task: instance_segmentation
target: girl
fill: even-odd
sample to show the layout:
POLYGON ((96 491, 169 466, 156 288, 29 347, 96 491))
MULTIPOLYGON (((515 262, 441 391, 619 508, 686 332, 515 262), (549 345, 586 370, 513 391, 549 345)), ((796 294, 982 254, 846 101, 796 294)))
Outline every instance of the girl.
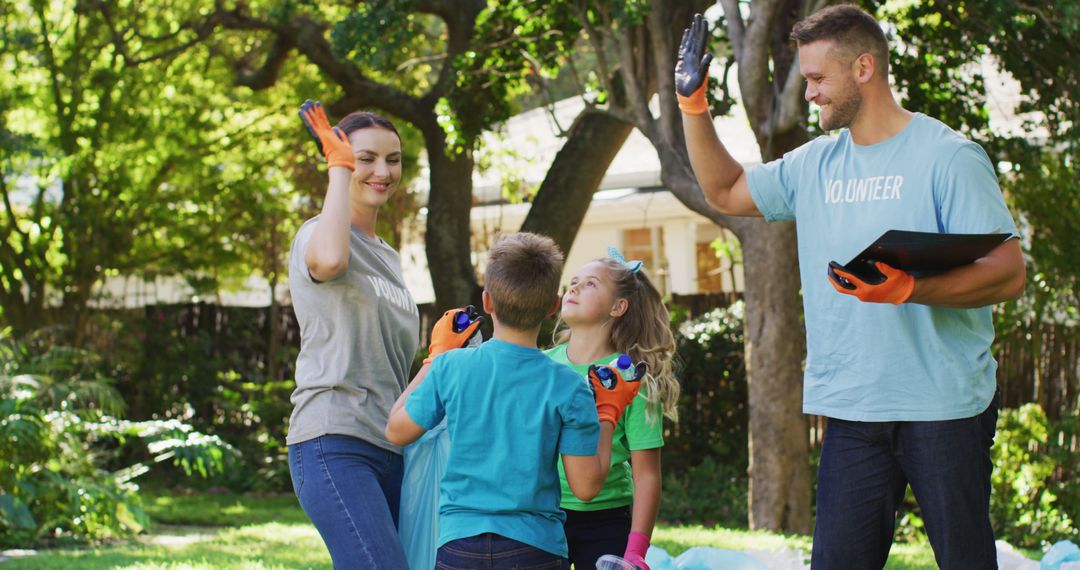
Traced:
POLYGON ((568 328, 557 330, 556 346, 546 352, 551 358, 568 365, 584 375, 591 364, 608 364, 621 353, 629 354, 635 362, 643 362, 648 366, 639 394, 617 423, 614 433, 611 469, 599 496, 587 502, 576 499, 567 486, 562 464, 559 465, 563 493, 561 506, 568 516, 564 525, 571 560, 578 569, 596 568, 596 559, 605 554, 616 554, 646 570, 645 558, 658 510, 661 491, 660 448, 664 445, 661 413, 676 421, 679 386, 673 370, 675 343, 670 327, 670 317, 659 293, 642 270, 641 261, 627 262, 615 248, 609 248, 609 256, 591 261, 578 270, 563 298, 560 319, 568 328))
POLYGON ((406 559, 396 531, 403 466, 401 450, 387 441, 383 432, 392 405, 404 388, 418 342, 419 315, 414 301, 404 285, 398 253, 374 234, 378 212, 396 189, 401 176, 401 140, 393 124, 378 115, 364 112, 351 113, 332 129, 320 104, 307 101, 301 108, 301 117, 327 159, 329 180, 322 212, 299 228, 290 252, 289 285, 301 333, 301 349, 296 362, 296 388, 290 399, 294 404, 287 439, 294 492, 327 546, 336 568, 407 568, 406 559))

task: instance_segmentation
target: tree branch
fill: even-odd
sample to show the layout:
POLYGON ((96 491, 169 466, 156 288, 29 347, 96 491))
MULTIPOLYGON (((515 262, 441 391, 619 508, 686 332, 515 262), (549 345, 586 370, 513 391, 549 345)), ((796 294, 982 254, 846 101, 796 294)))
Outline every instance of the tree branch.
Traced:
POLYGON ((747 114, 752 126, 758 131, 767 121, 772 104, 773 94, 770 84, 769 74, 771 67, 768 61, 771 52, 770 47, 773 22, 777 18, 778 4, 777 0, 761 0, 750 5, 751 12, 738 53, 742 54, 738 61, 739 69, 739 84, 742 100, 747 110, 747 114))
POLYGON ((236 77, 234 81, 236 85, 248 87, 254 90, 266 89, 274 85, 278 79, 282 68, 289 55, 290 50, 295 47, 292 39, 288 36, 278 34, 275 38, 269 50, 262 66, 254 70, 238 64, 236 68, 236 77))
POLYGON ((2 241, 6 242, 8 237, 12 231, 18 235, 23 244, 24 250, 26 249, 29 243, 29 235, 20 229, 11 203, 6 182, 0 185, 0 193, 6 214, 9 220, 10 228, 5 234, 2 241))
MULTIPOLYGON (((220 14, 221 24, 229 29, 270 31, 277 36, 289 38, 299 52, 303 54, 323 72, 344 89, 346 96, 331 107, 331 111, 338 114, 361 107, 373 106, 414 123, 422 123, 426 117, 426 112, 435 101, 426 104, 419 99, 393 87, 369 79, 357 66, 341 60, 336 57, 325 35, 326 25, 306 17, 295 17, 283 24, 278 25, 250 16, 237 9, 220 14)), ((266 87, 272 86, 268 69, 260 85, 266 87)))
POLYGON ((636 126, 635 117, 625 109, 621 107, 613 105, 610 105, 605 108, 597 107, 595 112, 601 112, 619 121, 636 126))
POLYGON ((776 132, 784 132, 796 127, 803 116, 805 108, 805 102, 803 98, 804 90, 804 80, 796 60, 789 69, 778 99, 779 108, 776 117, 776 122, 770 129, 776 132))
POLYGON ((681 136, 681 131, 675 128, 675 120, 665 120, 665 115, 672 114, 678 115, 675 91, 674 72, 676 61, 676 51, 672 34, 676 33, 671 27, 671 20, 679 15, 670 10, 670 3, 654 4, 648 15, 651 32, 650 37, 655 69, 656 89, 660 103, 659 133, 667 145, 681 136))
POLYGON ((457 56, 470 49, 470 44, 478 15, 487 5, 479 0, 473 0, 453 2, 449 0, 430 0, 421 4, 420 11, 437 15, 443 19, 447 28, 447 56, 432 87, 421 99, 426 107, 433 108, 437 100, 443 96, 456 78, 456 71, 453 64, 457 56))
POLYGON ((734 55, 734 59, 741 61, 742 57, 745 31, 745 25, 739 8, 739 4, 738 0, 721 0, 729 38, 734 55))
POLYGON ((589 19, 586 4, 583 0, 574 3, 574 8, 590 43, 596 53, 598 73, 610 100, 614 95, 615 89, 612 79, 613 76, 608 65, 605 50, 603 44, 603 38, 592 25, 589 19))
MULTIPOLYGON (((619 72, 623 80, 623 85, 626 91, 626 100, 629 111, 634 118, 633 124, 651 139, 655 137, 655 128, 654 119, 649 108, 649 98, 646 91, 648 87, 639 79, 637 59, 634 48, 633 37, 637 35, 630 30, 616 29, 607 12, 601 12, 606 29, 613 30, 616 36, 615 40, 619 50, 620 58, 619 72)), ((645 45, 639 47, 645 50, 645 45)))

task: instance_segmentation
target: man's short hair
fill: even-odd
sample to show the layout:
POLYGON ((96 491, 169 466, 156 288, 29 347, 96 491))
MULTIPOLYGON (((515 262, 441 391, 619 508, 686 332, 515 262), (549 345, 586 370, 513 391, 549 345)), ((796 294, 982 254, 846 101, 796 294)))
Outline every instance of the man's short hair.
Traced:
POLYGON ((850 62, 863 53, 869 53, 874 57, 876 69, 880 70, 883 78, 888 79, 889 59, 888 42, 878 22, 868 13, 855 5, 843 4, 825 8, 796 23, 790 37, 800 45, 826 40, 834 41, 840 56, 850 62))
POLYGON ((489 253, 485 277, 485 288, 491 297, 497 318, 502 324, 517 329, 527 330, 539 325, 548 315, 558 294, 563 264, 563 255, 553 240, 547 237, 527 232, 519 232, 502 236, 495 241, 489 253))

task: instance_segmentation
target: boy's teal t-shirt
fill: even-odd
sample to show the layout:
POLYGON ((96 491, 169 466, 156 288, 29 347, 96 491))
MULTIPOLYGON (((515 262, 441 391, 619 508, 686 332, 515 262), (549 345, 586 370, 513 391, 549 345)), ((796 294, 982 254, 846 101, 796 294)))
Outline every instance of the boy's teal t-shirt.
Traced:
MULTIPOLYGON (((634 489, 631 465, 629 461, 632 451, 659 448, 664 446, 662 412, 658 405, 649 406, 643 387, 635 399, 626 409, 613 431, 613 436, 610 471, 599 494, 592 501, 583 501, 574 496, 566 480, 563 464, 559 460, 559 472, 561 488, 561 506, 565 509, 579 511, 592 511, 622 507, 632 504, 634 489)), ((590 364, 607 364, 617 357, 618 352, 595 362, 578 365, 570 361, 566 353, 568 346, 564 344, 545 351, 550 358, 573 369, 580 377, 586 378, 590 364)))
POLYGON ((585 381, 572 370, 551 360, 538 349, 523 347, 492 339, 477 348, 454 350, 436 357, 425 379, 406 401, 405 410, 418 425, 431 430, 446 416, 451 445, 440 489, 440 544, 489 532, 498 534, 560 556, 569 555, 563 528, 565 513, 559 509, 560 490, 557 463, 560 454, 587 456, 597 453, 599 426, 594 399, 585 381))
POLYGON ((935 119, 916 113, 906 128, 893 137, 874 145, 855 145, 846 129, 835 137, 820 137, 790 152, 781 159, 748 170, 747 179, 752 198, 766 220, 797 220, 798 248, 806 327, 807 357, 804 378, 804 412, 857 421, 907 421, 959 419, 976 415, 986 408, 994 395, 996 363, 989 350, 994 334, 990 308, 958 309, 912 304, 899 305, 867 303, 835 291, 826 277, 829 260, 845 264, 889 229, 945 233, 1019 233, 1005 205, 992 164, 983 149, 935 119))

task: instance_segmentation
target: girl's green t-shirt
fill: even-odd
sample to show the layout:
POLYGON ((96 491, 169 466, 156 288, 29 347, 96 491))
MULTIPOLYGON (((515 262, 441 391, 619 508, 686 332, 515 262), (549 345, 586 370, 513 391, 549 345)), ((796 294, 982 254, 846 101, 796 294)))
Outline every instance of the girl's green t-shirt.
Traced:
MULTIPOLYGON (((563 509, 581 511, 592 511, 622 507, 631 504, 633 500, 633 483, 631 467, 629 460, 631 451, 659 448, 664 445, 661 411, 655 404, 646 418, 646 410, 649 405, 643 389, 626 409, 614 428, 610 471, 601 491, 593 500, 586 502, 575 497, 568 486, 561 457, 558 465, 561 487, 561 500, 560 505, 563 509)), ((570 367, 582 376, 586 378, 590 364, 607 365, 619 355, 615 353, 595 362, 578 365, 572 363, 566 355, 567 345, 562 344, 544 352, 551 358, 570 367)))

